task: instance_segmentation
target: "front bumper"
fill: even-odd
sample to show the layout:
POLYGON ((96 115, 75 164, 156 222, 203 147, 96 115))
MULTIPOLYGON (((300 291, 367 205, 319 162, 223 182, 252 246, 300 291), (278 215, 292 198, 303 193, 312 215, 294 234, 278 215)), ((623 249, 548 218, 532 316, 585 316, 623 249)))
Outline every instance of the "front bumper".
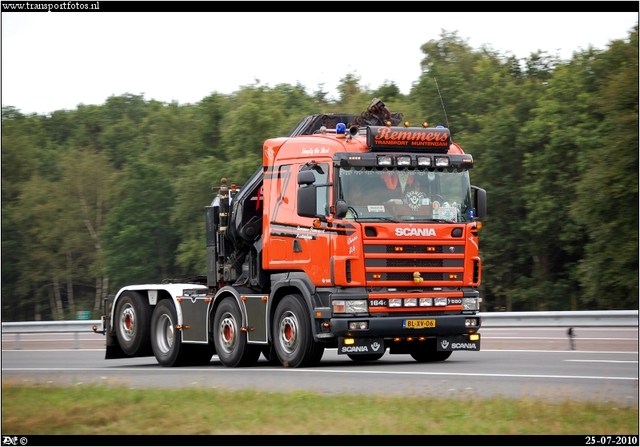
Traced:
POLYGON ((358 338, 362 337, 403 338, 410 337, 471 334, 478 332, 481 324, 479 315, 466 315, 462 314, 450 315, 422 315, 405 316, 365 317, 349 317, 331 318, 329 322, 332 335, 336 337, 349 337, 358 338), (407 320, 433 320, 433 327, 415 328, 408 327, 407 320), (368 321, 368 329, 362 330, 351 330, 348 325, 352 322, 361 322, 368 321), (476 319, 478 325, 472 326, 465 326, 465 319, 476 319))

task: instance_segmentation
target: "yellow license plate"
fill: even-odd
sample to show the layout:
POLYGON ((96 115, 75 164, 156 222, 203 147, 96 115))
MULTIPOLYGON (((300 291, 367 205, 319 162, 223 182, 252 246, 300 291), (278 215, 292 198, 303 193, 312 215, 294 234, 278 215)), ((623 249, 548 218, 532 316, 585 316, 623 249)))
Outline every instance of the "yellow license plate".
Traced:
POLYGON ((419 320, 404 320, 404 328, 411 329, 432 328, 436 328, 436 320, 432 319, 423 319, 419 320))

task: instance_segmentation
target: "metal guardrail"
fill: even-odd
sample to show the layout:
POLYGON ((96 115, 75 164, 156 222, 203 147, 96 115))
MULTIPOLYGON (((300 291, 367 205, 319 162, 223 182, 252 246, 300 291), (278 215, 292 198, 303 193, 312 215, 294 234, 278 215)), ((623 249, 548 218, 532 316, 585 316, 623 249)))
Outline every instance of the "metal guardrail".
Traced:
POLYGON ((86 332, 94 332, 93 327, 94 325, 101 329, 101 320, 68 320, 64 321, 35 321, 13 322, 2 322, 2 334, 16 334, 14 346, 14 350, 20 350, 20 334, 33 333, 74 333, 74 349, 79 349, 79 334, 86 332))
POLYGON ((636 310, 614 310, 610 311, 574 311, 520 312, 483 312, 479 313, 482 320, 482 327, 492 328, 495 327, 638 327, 639 312, 636 310))
MULTIPOLYGON (((546 312, 482 312, 478 314, 482 320, 482 327, 487 328, 510 327, 638 327, 639 312, 635 310, 619 310, 615 311, 568 311, 546 312)), ((93 332, 93 326, 101 327, 101 320, 69 320, 65 321, 37 321, 15 322, 2 322, 2 334, 16 334, 15 349, 20 349, 20 333, 75 333, 75 349, 78 349, 78 334, 84 332, 93 332)))

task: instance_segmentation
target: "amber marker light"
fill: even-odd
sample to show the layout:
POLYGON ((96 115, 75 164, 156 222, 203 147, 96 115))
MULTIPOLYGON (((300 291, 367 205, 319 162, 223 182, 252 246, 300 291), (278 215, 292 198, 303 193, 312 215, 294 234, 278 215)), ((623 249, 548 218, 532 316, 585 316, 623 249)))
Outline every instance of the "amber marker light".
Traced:
POLYGON ((470 334, 469 336, 469 340, 474 341, 476 341, 480 339, 480 338, 479 334, 470 334))
POLYGON ((320 220, 319 219, 315 219, 313 222, 313 227, 316 228, 320 228, 322 224, 320 220))
POLYGON ((403 252, 403 247, 401 246, 396 246, 395 248, 394 246, 394 251, 397 252, 403 252))

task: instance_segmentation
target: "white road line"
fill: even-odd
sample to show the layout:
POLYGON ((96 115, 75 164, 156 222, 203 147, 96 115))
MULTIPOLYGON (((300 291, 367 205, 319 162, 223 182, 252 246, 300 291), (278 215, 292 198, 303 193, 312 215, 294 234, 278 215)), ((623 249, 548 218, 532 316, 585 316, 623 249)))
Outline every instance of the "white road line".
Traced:
MULTIPOLYGON (((575 376, 553 375, 515 374, 499 374, 440 372, 433 372, 385 371, 358 370, 306 369, 282 368, 273 369, 269 368, 262 369, 261 367, 260 371, 307 374, 312 372, 321 373, 353 374, 404 375, 433 376, 442 376, 449 377, 453 376, 476 377, 530 378, 558 379, 577 380, 627 380, 638 381, 638 377, 594 376, 575 376)), ((149 372, 148 367, 130 367, 120 368, 115 369, 111 368, 2 368, 2 371, 25 372, 88 372, 95 371, 116 373, 127 372, 149 372)), ((190 368, 180 372, 210 372, 211 368, 190 368)), ((234 374, 238 374, 238 370, 234 368, 223 368, 215 371, 218 372, 229 372, 234 374)), ((162 368, 160 369, 154 369, 154 372, 176 372, 170 368, 162 368)))
MULTIPOLYGON (((488 336, 484 336, 480 338, 483 340, 541 340, 568 340, 568 337, 500 337, 488 336)), ((579 337, 575 336, 573 340, 594 340, 613 341, 611 340, 620 341, 638 341, 638 338, 605 338, 601 337, 595 338, 583 337, 579 337)))
POLYGON ((601 360, 597 359, 591 360, 583 359, 585 360, 579 359, 567 359, 563 361, 570 362, 575 362, 596 363, 638 363, 638 360, 627 361, 621 360, 601 360))

